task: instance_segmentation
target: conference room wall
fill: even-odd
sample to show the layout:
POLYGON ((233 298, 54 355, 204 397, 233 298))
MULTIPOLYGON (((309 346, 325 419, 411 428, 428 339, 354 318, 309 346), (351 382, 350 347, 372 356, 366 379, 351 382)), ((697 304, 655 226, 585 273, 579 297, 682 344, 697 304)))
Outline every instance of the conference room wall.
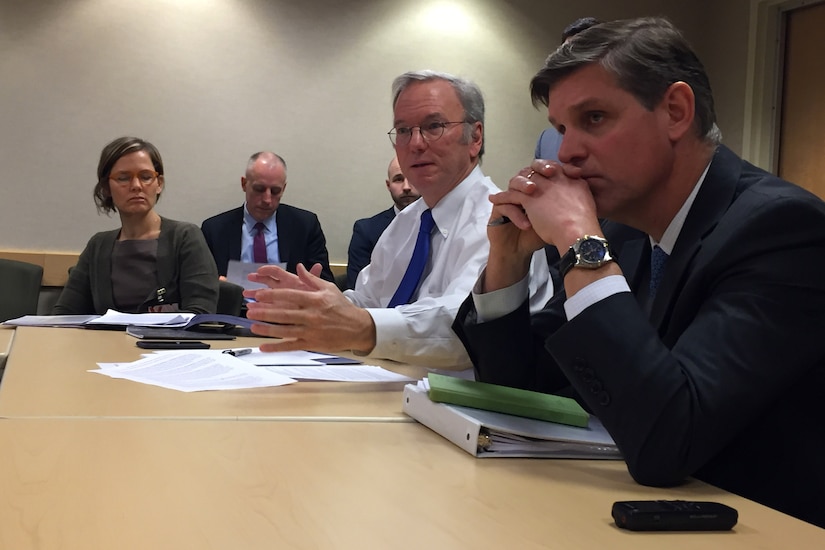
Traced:
POLYGON ((706 61, 714 84, 726 142, 736 149, 740 146, 749 0, 683 2, 679 0, 583 1, 543 0, 405 1, 389 0, 145 0, 137 3, 114 0, 0 0, 0 206, 0 249, 80 252, 92 233, 119 226, 117 217, 97 216, 91 195, 100 148, 114 137, 134 134, 156 143, 164 157, 167 187, 157 209, 163 216, 200 223, 205 217, 241 204, 240 178, 250 153, 271 148, 286 158, 290 170, 285 202, 317 212, 326 233, 332 262, 344 262, 353 221, 389 206, 383 183, 392 149, 385 133, 392 125, 390 85, 393 78, 406 70, 429 68, 456 73, 479 82, 487 102, 485 171, 499 186, 530 160, 536 137, 546 125, 546 114, 531 106, 526 86, 568 22, 585 14, 607 19, 664 13, 683 29, 706 61))

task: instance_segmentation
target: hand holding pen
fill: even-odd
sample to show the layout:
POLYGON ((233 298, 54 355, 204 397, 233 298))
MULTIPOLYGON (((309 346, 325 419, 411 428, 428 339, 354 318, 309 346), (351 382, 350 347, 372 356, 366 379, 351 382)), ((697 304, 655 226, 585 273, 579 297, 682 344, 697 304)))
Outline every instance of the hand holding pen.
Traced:
POLYGON ((497 211, 510 210, 516 214, 504 215, 492 219, 488 222, 487 227, 495 227, 515 222, 521 230, 528 229, 530 225, 521 200, 524 195, 531 196, 537 190, 537 183, 532 179, 537 176, 545 178, 552 177, 556 170, 556 166, 540 159, 533 162, 531 166, 523 168, 510 180, 508 190, 490 197, 495 206, 500 206, 497 211))

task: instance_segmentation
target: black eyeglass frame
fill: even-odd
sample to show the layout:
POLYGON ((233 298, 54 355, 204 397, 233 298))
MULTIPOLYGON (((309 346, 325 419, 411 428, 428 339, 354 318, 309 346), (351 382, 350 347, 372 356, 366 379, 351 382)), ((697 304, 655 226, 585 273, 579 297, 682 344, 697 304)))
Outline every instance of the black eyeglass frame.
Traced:
POLYGON ((388 137, 393 145, 397 145, 400 139, 402 145, 405 145, 411 141, 415 129, 418 129, 420 135, 423 140, 427 142, 432 142, 442 138, 448 125, 461 124, 469 124, 470 122, 466 120, 461 121, 438 121, 410 127, 396 127, 387 132, 388 137), (410 133, 399 133, 399 130, 408 131, 410 133), (429 135, 438 131, 438 135, 429 135))

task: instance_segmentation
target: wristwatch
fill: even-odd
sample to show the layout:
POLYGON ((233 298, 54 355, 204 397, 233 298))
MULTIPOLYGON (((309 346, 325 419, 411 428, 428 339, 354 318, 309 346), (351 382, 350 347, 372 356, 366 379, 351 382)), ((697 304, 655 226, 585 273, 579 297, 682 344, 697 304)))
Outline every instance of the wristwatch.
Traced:
POLYGON ((612 255, 609 245, 606 239, 598 236, 585 235, 575 241, 568 251, 564 255, 560 261, 560 272, 563 279, 573 267, 580 267, 590 269, 598 268, 615 259, 612 255))

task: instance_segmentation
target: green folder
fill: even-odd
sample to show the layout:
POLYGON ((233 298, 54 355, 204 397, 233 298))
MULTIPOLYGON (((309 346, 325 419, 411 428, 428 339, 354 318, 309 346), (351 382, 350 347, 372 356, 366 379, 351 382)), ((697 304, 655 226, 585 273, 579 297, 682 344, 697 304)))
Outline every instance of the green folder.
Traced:
POLYGON ((432 401, 458 405, 558 423, 587 428, 589 415, 576 401, 570 398, 509 387, 496 385, 431 373, 427 375, 429 380, 429 396, 432 401))

